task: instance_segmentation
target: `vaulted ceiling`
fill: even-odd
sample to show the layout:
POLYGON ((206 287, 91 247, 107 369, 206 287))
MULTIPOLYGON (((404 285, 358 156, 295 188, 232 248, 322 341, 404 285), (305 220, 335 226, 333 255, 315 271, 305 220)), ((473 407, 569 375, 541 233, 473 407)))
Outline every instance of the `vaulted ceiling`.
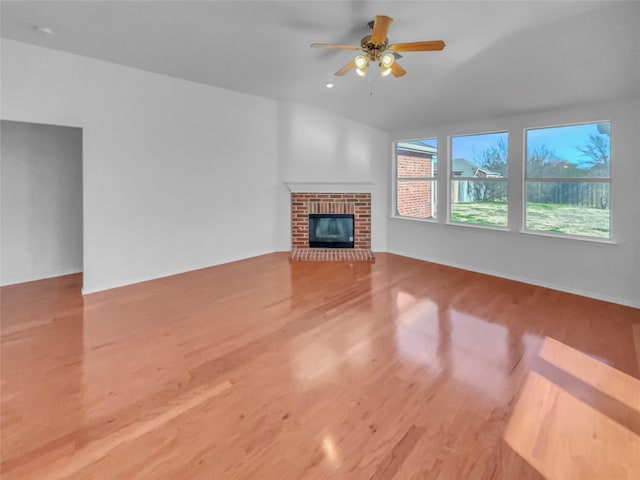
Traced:
POLYGON ((584 104, 600 100, 638 95, 640 80, 640 2, 582 2, 388 1, 1 1, 1 33, 3 37, 264 97, 302 102, 389 131, 584 104), (447 46, 442 52, 404 53, 400 63, 409 73, 403 78, 358 77, 353 71, 341 78, 332 74, 355 56, 351 51, 310 49, 311 42, 356 44, 371 31, 366 23, 380 13, 395 18, 388 33, 391 42, 443 39, 447 46), (47 26, 53 30, 52 36, 36 31, 34 26, 47 26), (331 80, 336 87, 328 90, 324 85, 331 80))

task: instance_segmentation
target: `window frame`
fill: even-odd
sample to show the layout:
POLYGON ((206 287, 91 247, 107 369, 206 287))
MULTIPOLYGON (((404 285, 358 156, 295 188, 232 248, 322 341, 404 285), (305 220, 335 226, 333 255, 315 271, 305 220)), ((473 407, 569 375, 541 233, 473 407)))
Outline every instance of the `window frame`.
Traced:
MULTIPOLYGON (((392 143, 393 153, 392 172, 393 184, 392 207, 391 218, 405 220, 430 223, 438 223, 438 217, 440 213, 438 210, 438 167, 433 175, 433 168, 431 177, 398 177, 398 146, 403 143, 409 143, 413 142, 435 140, 436 144, 436 157, 439 157, 439 140, 437 136, 430 136, 421 138, 399 140, 392 143), (431 183, 432 198, 436 200, 432 202, 432 213, 431 217, 423 218, 400 215, 398 208, 398 186, 399 180, 416 181, 423 181, 431 183)), ((439 159, 436 159, 436 166, 439 162, 439 159)))
POLYGON ((448 135, 447 140, 447 157, 448 174, 447 183, 447 209, 445 223, 447 225, 458 227, 465 227, 507 232, 511 230, 510 217, 510 188, 511 178, 510 174, 509 139, 511 133, 509 129, 498 129, 496 130, 486 131, 474 133, 467 133, 448 135), (459 181, 484 182, 505 182, 507 194, 506 199, 507 211, 506 215, 507 225, 492 225, 453 221, 452 218, 452 189, 454 180, 459 181), (506 160, 507 166, 507 177, 455 177, 453 167, 454 156, 453 153, 453 139, 456 137, 465 137, 495 134, 505 133, 507 136, 507 156, 506 160))
POLYGON ((527 127, 523 127, 522 182, 521 188, 522 194, 521 226, 519 233, 529 235, 568 240, 575 240, 608 244, 616 244, 614 237, 613 225, 614 205, 612 192, 613 182, 613 146, 612 137, 613 123, 611 119, 554 124, 548 125, 527 127), (609 216, 609 234, 608 238, 548 231, 527 229, 527 183, 607 183, 609 188, 609 198, 608 202, 609 216), (528 177, 528 131, 535 130, 565 127, 596 124, 608 123, 610 128, 609 139, 609 177, 528 177))

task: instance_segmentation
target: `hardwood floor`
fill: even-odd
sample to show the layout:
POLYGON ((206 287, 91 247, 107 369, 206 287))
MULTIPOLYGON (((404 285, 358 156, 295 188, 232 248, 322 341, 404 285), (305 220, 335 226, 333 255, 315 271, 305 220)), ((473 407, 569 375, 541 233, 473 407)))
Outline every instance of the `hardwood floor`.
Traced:
POLYGON ((2 479, 317 479, 326 478, 357 479, 640 479, 640 341, 640 310, 625 307, 388 254, 376 254, 376 262, 289 262, 282 252, 81 297, 80 274, 1 288, 2 434, 2 479))

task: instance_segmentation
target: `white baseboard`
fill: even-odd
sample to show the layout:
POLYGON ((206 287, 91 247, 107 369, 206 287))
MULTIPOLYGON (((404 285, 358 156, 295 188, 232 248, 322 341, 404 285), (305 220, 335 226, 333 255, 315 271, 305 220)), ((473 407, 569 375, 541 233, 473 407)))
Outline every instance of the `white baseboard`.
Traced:
POLYGON ((194 266, 174 271, 159 273, 147 276, 133 278, 120 282, 115 282, 101 285, 88 289, 83 285, 81 291, 82 295, 87 295, 103 291, 153 280, 181 274, 212 267, 259 256, 275 252, 271 251, 265 251, 263 252, 254 252, 248 255, 235 257, 235 256, 225 258, 213 264, 208 265, 194 266))
MULTIPOLYGON (((640 309, 640 300, 631 300, 603 295, 596 292, 591 292, 578 289, 568 288, 564 286, 547 282, 542 282, 532 279, 479 268, 453 262, 446 262, 436 258, 422 255, 418 255, 395 249, 388 249, 386 250, 376 250, 375 252, 389 253, 419 260, 483 274, 515 281, 563 292, 640 309)), ((143 282, 196 270, 202 269, 246 259, 271 253, 278 253, 273 251, 264 251, 248 256, 229 258, 215 264, 195 267, 179 271, 169 272, 159 275, 133 279, 123 282, 100 286, 99 288, 87 289, 83 286, 81 294, 86 295, 102 291, 143 282)))
POLYGON ((470 266, 453 262, 446 262, 436 258, 432 258, 427 256, 411 254, 400 250, 390 249, 386 252, 415 259, 448 266, 474 272, 515 281, 581 296, 640 309, 640 300, 633 300, 618 298, 600 294, 596 292, 591 292, 578 289, 568 288, 564 286, 546 282, 542 282, 528 278, 516 276, 470 266))

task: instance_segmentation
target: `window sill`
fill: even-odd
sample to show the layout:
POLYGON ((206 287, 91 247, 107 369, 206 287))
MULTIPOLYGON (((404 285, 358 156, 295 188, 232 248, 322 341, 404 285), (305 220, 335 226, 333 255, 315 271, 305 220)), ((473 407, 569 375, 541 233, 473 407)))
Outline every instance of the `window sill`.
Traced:
POLYGON ((592 243, 611 245, 616 245, 618 244, 615 240, 595 237, 590 237, 574 235, 564 234, 557 234, 548 232, 536 231, 525 230, 521 230, 519 233, 527 235, 558 239, 592 243))
POLYGON ((511 230, 506 226, 496 226, 477 224, 457 222, 447 221, 444 225, 450 226, 466 228, 471 228, 475 229, 495 231, 504 232, 510 232, 511 230))
POLYGON ((424 223, 438 223, 437 219, 435 218, 423 218, 409 217, 397 215, 391 215, 390 218, 393 219, 401 220, 405 220, 424 223))

